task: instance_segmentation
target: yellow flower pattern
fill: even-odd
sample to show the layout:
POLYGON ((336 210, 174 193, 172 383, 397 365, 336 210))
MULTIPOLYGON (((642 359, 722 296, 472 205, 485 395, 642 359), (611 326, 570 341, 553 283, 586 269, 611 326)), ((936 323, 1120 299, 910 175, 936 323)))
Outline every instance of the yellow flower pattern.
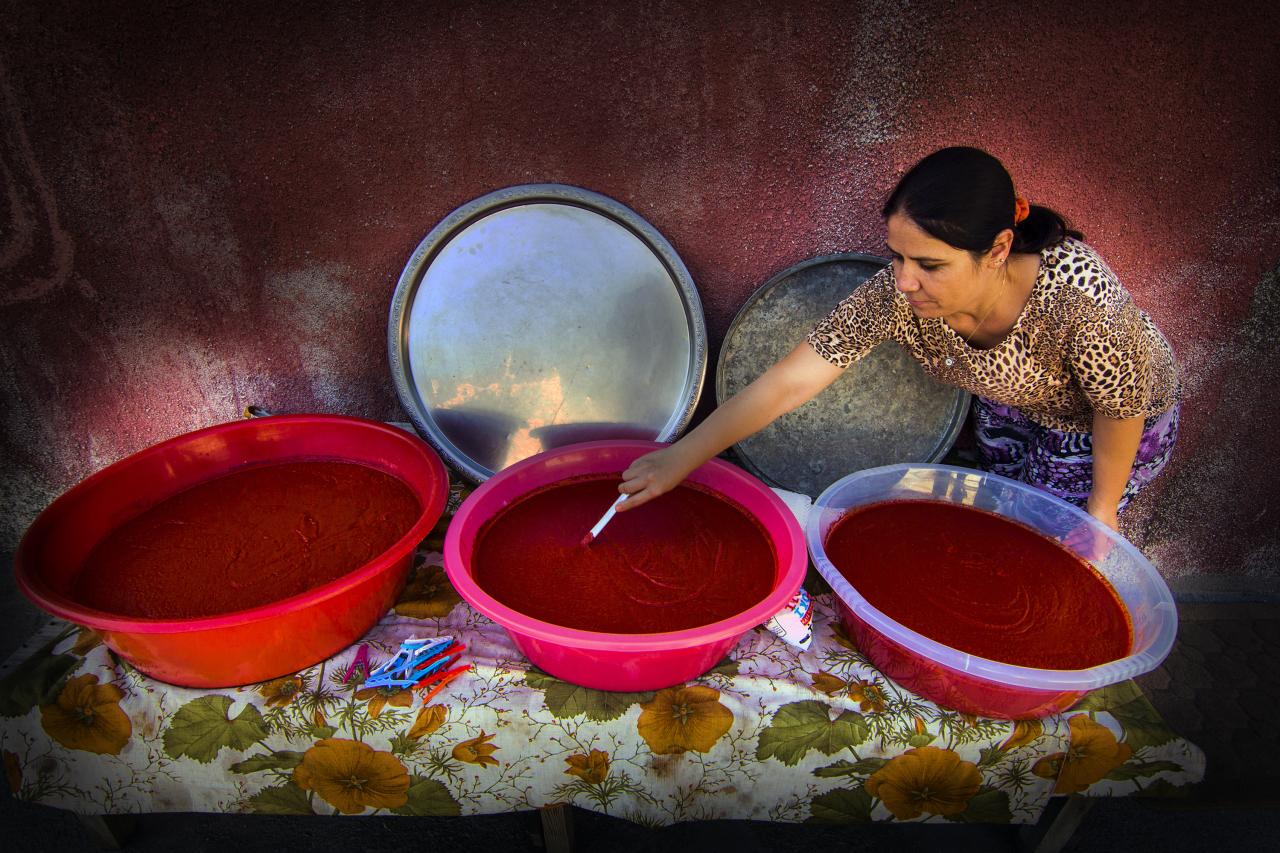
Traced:
POLYGON ((719 701, 720 693, 715 689, 699 685, 692 685, 683 687, 660 690, 652 701, 641 705, 642 711, 637 724, 638 731, 655 754, 681 753, 687 751, 708 752, 720 738, 728 732, 733 723, 733 713, 719 701))
POLYGON ((599 784, 607 778, 610 764, 608 754, 600 750, 592 749, 589 754, 573 754, 565 760, 570 765, 564 772, 578 777, 591 784, 599 784))
POLYGON ((887 699, 883 689, 873 680, 855 679, 847 681, 826 671, 820 671, 812 677, 812 684, 815 689, 830 696, 846 695, 859 703, 859 710, 864 713, 881 713, 885 711, 887 699))
POLYGON ((501 763, 491 756, 500 748, 490 742, 496 735, 486 733, 482 730, 480 735, 457 744, 452 751, 452 756, 459 761, 478 765, 482 767, 489 765, 497 766, 501 763))
POLYGON ((395 808, 406 804, 410 780, 405 766, 390 753, 377 751, 366 744, 344 739, 325 739, 318 742, 305 753, 301 763, 293 772, 293 780, 302 790, 311 790, 344 814, 359 814, 370 808, 379 809, 395 808))
POLYGON ((303 680, 295 675, 276 679, 266 682, 259 687, 258 691, 267 701, 267 705, 271 707, 282 707, 291 703, 303 688, 303 680))
POLYGON ((1041 758, 1032 768, 1036 776, 1055 780, 1055 792, 1061 794, 1080 793, 1132 757, 1132 750, 1127 744, 1119 742, 1108 728, 1092 720, 1085 714, 1078 714, 1069 718, 1071 733, 1069 750, 1041 758))
POLYGON ((891 760, 887 765, 870 776, 864 785, 868 794, 880 798, 895 817, 901 820, 916 818, 925 813, 952 816, 962 813, 982 784, 982 777, 975 764, 962 760, 954 751, 928 746, 909 750, 891 760))
POLYGON ((428 736, 440 728, 444 723, 447 717, 447 709, 444 705, 435 704, 421 708, 414 723, 408 732, 406 737, 417 739, 428 736))
POLYGON ((1043 723, 1039 720, 1019 720, 1014 723, 1013 731, 1007 739, 999 745, 999 750, 1004 751, 1015 749, 1033 742, 1043 734, 1043 723))
POLYGON ((55 702, 41 706, 42 726, 49 735, 68 748, 103 754, 118 755, 128 743, 132 732, 132 723, 119 704, 124 695, 123 691, 113 684, 99 684, 97 675, 87 674, 72 678, 63 688, 55 702))
POLYGON ((859 703, 859 710, 865 713, 881 713, 885 711, 887 698, 882 687, 871 680, 856 680, 849 686, 849 696, 859 703))
POLYGON ((812 684, 815 689, 830 696, 833 696, 847 690, 848 684, 845 680, 825 671, 821 671, 812 676, 812 684))
POLYGON ((362 688, 356 691, 355 696, 357 700, 368 702, 368 712, 370 717, 376 720, 386 706, 408 708, 413 704, 413 690, 391 687, 374 687, 372 688, 362 688))

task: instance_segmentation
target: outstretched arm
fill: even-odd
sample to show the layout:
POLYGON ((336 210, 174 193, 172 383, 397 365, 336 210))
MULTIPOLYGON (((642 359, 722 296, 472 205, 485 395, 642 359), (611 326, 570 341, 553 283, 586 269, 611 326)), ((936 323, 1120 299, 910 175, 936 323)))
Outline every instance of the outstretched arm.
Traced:
POLYGON ((1087 502, 1087 512, 1118 531, 1118 505, 1130 477, 1143 432, 1144 420, 1141 416, 1123 419, 1115 419, 1094 412, 1092 440, 1093 446, 1093 487, 1087 502))
POLYGON ((802 342, 748 386, 715 410, 704 422, 683 438, 666 448, 640 457, 624 472, 620 491, 633 495, 617 507, 621 511, 636 507, 672 489, 697 467, 735 443, 762 429, 777 418, 810 400, 839 377, 842 371, 821 356, 806 342, 802 342))

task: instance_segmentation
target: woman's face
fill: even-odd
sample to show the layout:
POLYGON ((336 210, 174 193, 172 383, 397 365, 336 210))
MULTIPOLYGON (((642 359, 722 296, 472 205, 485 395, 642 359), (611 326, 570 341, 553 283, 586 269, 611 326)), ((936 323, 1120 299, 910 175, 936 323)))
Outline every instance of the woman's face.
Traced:
POLYGON ((891 254, 897 288, 905 297, 915 315, 922 318, 946 317, 958 313, 972 313, 979 304, 985 291, 982 268, 968 251, 958 249, 928 234, 903 213, 894 213, 887 220, 887 244, 891 254))

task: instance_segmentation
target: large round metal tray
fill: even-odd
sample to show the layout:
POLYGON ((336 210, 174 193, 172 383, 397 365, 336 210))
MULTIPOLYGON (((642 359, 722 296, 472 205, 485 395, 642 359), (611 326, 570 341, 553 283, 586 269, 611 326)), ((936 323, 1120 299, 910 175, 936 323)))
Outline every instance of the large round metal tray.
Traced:
MULTIPOLYGON (((888 340, 852 367, 820 395, 734 447, 744 466, 772 485, 817 498, 828 485, 854 471, 896 463, 939 461, 950 450, 968 412, 969 394, 934 381, 898 344, 888 340)), ((724 403, 792 349, 850 292, 889 262, 885 259, 863 254, 849 253, 811 258, 774 276, 753 294, 735 316, 721 348, 716 375, 716 402, 724 403)))
POLYGON ((389 364, 399 399, 419 432, 463 475, 478 483, 507 466, 542 451, 586 440, 632 438, 666 441, 686 427, 701 391, 706 369, 706 334, 701 302, 688 271, 669 243, 639 215, 610 198, 572 186, 540 184, 509 187, 480 197, 455 210, 422 239, 401 275, 391 304, 388 332, 389 364))

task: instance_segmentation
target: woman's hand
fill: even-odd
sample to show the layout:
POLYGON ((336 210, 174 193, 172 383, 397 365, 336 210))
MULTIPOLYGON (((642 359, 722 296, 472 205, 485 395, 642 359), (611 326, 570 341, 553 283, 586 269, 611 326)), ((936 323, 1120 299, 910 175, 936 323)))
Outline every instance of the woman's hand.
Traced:
POLYGON ((675 488, 697 464, 690 467, 677 446, 673 445, 637 458, 623 473, 623 479, 619 491, 631 496, 618 506, 618 511, 633 509, 675 488))

